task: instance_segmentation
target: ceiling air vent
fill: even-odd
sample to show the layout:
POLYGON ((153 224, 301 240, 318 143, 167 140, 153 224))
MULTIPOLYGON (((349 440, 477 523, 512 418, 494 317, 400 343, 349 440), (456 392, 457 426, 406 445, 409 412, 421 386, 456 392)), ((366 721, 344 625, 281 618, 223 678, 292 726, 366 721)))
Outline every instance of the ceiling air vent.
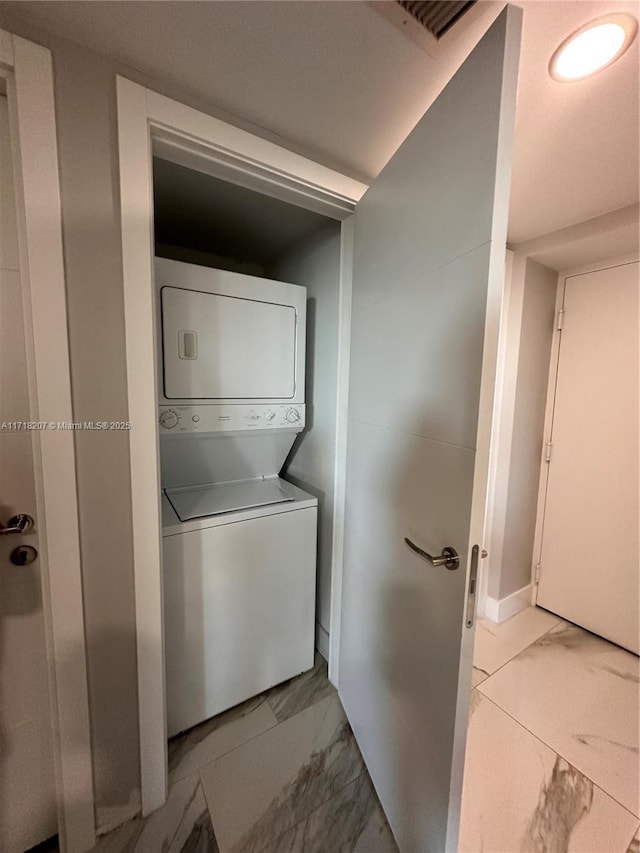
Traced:
POLYGON ((397 0, 398 4, 436 39, 440 39, 474 4, 476 0, 397 0))

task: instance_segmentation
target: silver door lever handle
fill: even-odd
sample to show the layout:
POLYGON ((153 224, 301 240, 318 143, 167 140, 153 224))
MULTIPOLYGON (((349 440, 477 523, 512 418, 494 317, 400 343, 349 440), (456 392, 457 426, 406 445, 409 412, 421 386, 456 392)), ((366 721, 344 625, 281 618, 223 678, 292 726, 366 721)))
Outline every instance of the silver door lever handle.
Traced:
POLYGON ((32 517, 26 514, 18 514, 10 519, 8 525, 5 527, 0 521, 0 535, 20 534, 28 531, 32 528, 34 523, 32 517))
POLYGON ((416 553, 428 561, 435 567, 444 566, 450 570, 454 570, 458 568, 460 558, 455 549, 449 546, 444 547, 440 556, 433 556, 428 553, 412 542, 409 538, 405 537, 404 542, 416 553))

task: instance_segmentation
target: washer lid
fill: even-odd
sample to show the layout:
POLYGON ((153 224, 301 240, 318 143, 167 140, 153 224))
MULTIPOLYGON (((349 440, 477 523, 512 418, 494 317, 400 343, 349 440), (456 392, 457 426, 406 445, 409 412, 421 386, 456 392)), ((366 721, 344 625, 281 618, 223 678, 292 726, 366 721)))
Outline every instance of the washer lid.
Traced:
POLYGON ((281 487, 279 479, 276 477, 267 479, 259 479, 167 489, 165 493, 179 518, 182 522, 234 511, 295 500, 292 496, 286 494, 281 487))

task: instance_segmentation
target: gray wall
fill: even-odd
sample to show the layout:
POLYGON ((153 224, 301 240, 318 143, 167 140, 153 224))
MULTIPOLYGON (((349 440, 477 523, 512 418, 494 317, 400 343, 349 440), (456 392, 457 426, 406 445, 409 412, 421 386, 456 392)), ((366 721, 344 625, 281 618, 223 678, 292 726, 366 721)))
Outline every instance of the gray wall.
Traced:
MULTIPOLYGON (((94 52, 47 33, 0 5, 0 26, 49 48, 53 55, 68 309, 74 419, 78 421, 128 420, 118 182, 115 75, 119 73, 189 105, 282 144, 280 137, 207 104, 172 85, 118 64, 94 52)), ((81 544, 91 727, 95 762, 94 783, 99 829, 106 830, 139 810, 139 757, 133 573, 128 438, 124 432, 77 432, 76 437, 81 544)))
POLYGON ((318 563, 316 619, 324 630, 329 633, 332 554, 334 469, 335 465, 335 434, 337 379, 340 247, 340 225, 330 221, 323 230, 282 258, 273 271, 279 279, 307 286, 307 363, 306 380, 307 428, 295 444, 285 466, 285 473, 288 479, 318 497, 319 503, 318 528, 318 563))
MULTIPOLYGON (((117 189, 115 104, 113 69, 89 53, 55 45, 54 52, 55 90, 60 168, 74 419, 78 421, 128 420, 123 299, 117 189)), ((99 825, 108 827, 138 807, 139 763, 130 489, 127 433, 76 432, 75 436, 80 515, 81 550, 95 787, 99 825)))
POLYGON ((246 262, 230 257, 192 249, 182 246, 155 242, 155 248, 156 256, 163 258, 244 274, 262 277, 267 277, 264 267, 258 263, 246 262))
POLYGON ((530 583, 540 469, 551 344, 553 332, 557 281, 557 272, 528 259, 525 274, 520 345, 519 353, 513 431, 507 497, 505 528, 498 598, 502 599, 530 583))

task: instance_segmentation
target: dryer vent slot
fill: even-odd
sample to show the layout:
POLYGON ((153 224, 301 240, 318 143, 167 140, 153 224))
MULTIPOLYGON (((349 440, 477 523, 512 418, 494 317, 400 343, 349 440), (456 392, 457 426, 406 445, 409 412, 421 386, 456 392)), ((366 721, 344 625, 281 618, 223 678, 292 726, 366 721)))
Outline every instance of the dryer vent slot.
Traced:
POLYGON ((441 38, 474 4, 476 0, 397 0, 398 4, 407 12, 423 27, 437 39, 441 38))

